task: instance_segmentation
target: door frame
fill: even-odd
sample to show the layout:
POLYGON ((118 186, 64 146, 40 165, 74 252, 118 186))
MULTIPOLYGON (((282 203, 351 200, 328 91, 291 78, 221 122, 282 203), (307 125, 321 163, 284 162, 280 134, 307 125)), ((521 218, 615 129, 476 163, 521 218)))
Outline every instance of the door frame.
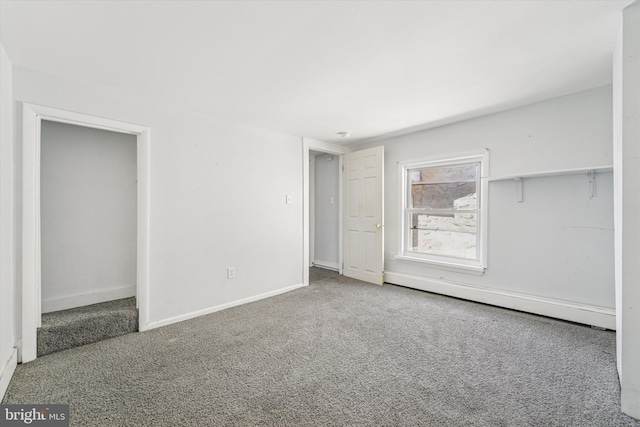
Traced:
POLYGON ((310 191, 309 187, 310 183, 310 170, 309 166, 310 150, 317 151, 338 156, 339 158, 339 234, 338 239, 339 251, 338 256, 339 274, 342 274, 343 250, 343 211, 342 160, 342 155, 351 151, 348 147, 306 138, 302 138, 303 146, 303 285, 309 285, 310 249, 310 191))
POLYGON ((40 168, 41 122, 45 120, 104 130, 135 135, 137 147, 137 273, 136 294, 139 311, 139 331, 148 330, 149 312, 149 176, 150 150, 150 128, 143 126, 22 102, 23 124, 23 135, 22 244, 22 335, 20 358, 22 363, 37 359, 37 329, 41 324, 41 257, 40 210, 40 168))

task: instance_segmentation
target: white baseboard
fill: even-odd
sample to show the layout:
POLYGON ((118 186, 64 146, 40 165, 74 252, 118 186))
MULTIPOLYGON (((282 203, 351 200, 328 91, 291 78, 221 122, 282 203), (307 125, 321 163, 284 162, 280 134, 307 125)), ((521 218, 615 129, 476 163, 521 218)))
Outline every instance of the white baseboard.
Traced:
POLYGON ((17 365, 17 349, 13 348, 11 353, 9 357, 6 362, 2 365, 2 369, 0 372, 0 400, 1 402, 4 396, 17 365))
POLYGON ((128 298, 136 295, 136 286, 133 285, 80 294, 47 299, 42 301, 42 312, 45 313, 62 310, 94 304, 125 298, 128 298))
MULTIPOLYGON (((629 416, 640 420, 640 403, 631 401, 633 399, 628 399, 623 397, 621 403, 621 411, 625 414, 629 416)), ((624 391, 623 394, 624 397, 624 391)))
POLYGON ((575 322, 615 330, 616 326, 615 309, 584 304, 493 289, 485 288, 437 279, 428 278, 390 271, 384 271, 385 282, 445 295, 521 311, 575 322))
POLYGON ((339 264, 336 262, 325 261, 319 260, 314 260, 312 264, 315 266, 332 270, 337 271, 339 270, 339 264))
POLYGON ((22 344, 23 342, 21 338, 16 344, 15 347, 17 351, 17 359, 18 363, 23 363, 22 354, 22 344))
POLYGON ((147 329, 152 329, 168 325, 208 314, 244 304, 256 301, 288 292, 308 285, 299 284, 288 287, 242 299, 223 304, 202 309, 165 319, 147 323, 147 329))

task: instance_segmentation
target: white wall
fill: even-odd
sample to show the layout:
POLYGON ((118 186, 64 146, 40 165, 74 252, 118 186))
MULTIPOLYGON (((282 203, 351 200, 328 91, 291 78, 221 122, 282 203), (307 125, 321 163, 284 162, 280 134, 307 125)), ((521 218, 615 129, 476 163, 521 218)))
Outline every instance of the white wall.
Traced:
POLYGON ((315 237, 314 264, 331 268, 338 269, 339 256, 338 252, 339 224, 339 160, 337 156, 328 154, 315 155, 315 176, 314 207, 315 211, 314 218, 314 233, 315 237))
POLYGON ((516 202, 514 181, 499 181, 491 183, 489 189, 489 225, 488 266, 481 283, 490 283, 492 288, 589 305, 614 308, 612 188, 612 172, 597 175, 597 196, 591 199, 587 174, 526 179, 523 185, 523 203, 516 202))
POLYGON ((133 296, 136 292, 136 244, 137 198, 136 136, 132 135, 48 121, 43 121, 41 128, 41 222, 42 312, 48 312, 133 296))
POLYGON ((16 355, 14 347, 16 343, 14 319, 16 311, 14 307, 15 266, 14 249, 14 178, 13 122, 12 75, 12 66, 1 43, 0 46, 0 400, 3 396, 16 364, 16 355))
POLYGON ((640 324, 640 231, 640 196, 637 191, 640 180, 640 55, 640 3, 636 2, 623 10, 622 25, 614 55, 614 157, 616 191, 615 196, 616 222, 616 287, 617 319, 619 327, 617 345, 618 363, 621 385, 621 411, 640 419, 640 334, 637 329, 640 324))
POLYGON ((288 289, 302 284, 302 184, 300 178, 303 142, 298 137, 222 122, 207 116, 174 107, 159 105, 105 88, 96 88, 14 67, 14 97, 18 100, 150 127, 150 266, 149 313, 150 327, 182 319, 241 301, 288 289), (226 267, 236 267, 236 279, 226 279, 226 267), (286 204, 286 194, 292 195, 292 204, 286 204))
POLYGON ((595 310, 599 319, 604 312, 604 322, 610 329, 614 327, 613 213, 611 173, 598 175, 597 198, 590 199, 587 174, 579 175, 527 179, 524 183, 524 203, 516 203, 514 180, 490 182, 489 189, 488 266, 483 276, 445 270, 414 262, 393 259, 393 255, 398 252, 398 161, 426 158, 430 156, 461 153, 486 148, 490 149, 490 178, 565 169, 612 165, 611 87, 607 86, 421 132, 369 143, 358 148, 384 144, 385 148, 385 276, 387 281, 558 317, 579 321, 590 321, 581 318, 585 308, 595 310))

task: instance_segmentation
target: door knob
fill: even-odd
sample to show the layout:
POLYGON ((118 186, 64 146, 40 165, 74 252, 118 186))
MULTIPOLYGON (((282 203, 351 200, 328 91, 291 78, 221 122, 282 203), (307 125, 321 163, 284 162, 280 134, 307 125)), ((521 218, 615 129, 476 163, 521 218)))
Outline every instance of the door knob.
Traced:
POLYGON ((376 226, 377 229, 379 229, 383 226, 382 225, 381 223, 377 223, 376 226))

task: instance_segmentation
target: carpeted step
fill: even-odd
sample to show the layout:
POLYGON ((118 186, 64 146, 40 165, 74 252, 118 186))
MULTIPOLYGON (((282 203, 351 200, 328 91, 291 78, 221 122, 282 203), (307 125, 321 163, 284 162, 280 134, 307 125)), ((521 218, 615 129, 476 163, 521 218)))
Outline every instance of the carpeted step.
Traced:
POLYGON ((42 327, 38 328, 37 343, 37 355, 41 356, 55 352, 138 331, 138 313, 134 297, 118 300, 60 311, 42 314, 42 327))

